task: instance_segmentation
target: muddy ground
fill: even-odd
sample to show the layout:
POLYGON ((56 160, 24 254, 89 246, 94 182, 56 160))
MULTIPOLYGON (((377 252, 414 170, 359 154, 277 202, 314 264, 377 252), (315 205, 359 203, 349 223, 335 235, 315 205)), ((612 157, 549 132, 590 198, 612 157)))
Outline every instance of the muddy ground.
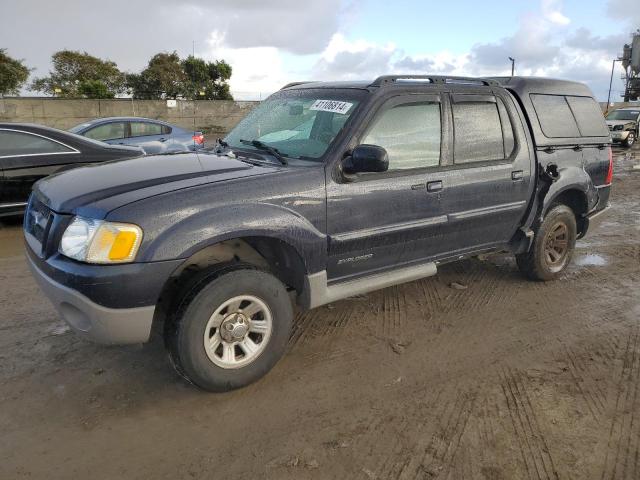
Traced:
POLYGON ((371 479, 639 479, 640 467, 640 171, 631 167, 640 163, 640 148, 630 152, 616 150, 616 171, 612 213, 602 229, 578 243, 574 264, 561 280, 547 284, 524 281, 509 257, 467 261, 442 267, 438 276, 333 304, 298 316, 288 354, 266 378, 243 390, 225 394, 205 394, 184 383, 173 372, 159 343, 133 348, 102 347, 86 343, 70 333, 32 281, 23 258, 19 226, 13 222, 0 231, 0 479, 176 479, 180 478, 371 479), (465 291, 451 288, 452 281, 468 287, 465 291))

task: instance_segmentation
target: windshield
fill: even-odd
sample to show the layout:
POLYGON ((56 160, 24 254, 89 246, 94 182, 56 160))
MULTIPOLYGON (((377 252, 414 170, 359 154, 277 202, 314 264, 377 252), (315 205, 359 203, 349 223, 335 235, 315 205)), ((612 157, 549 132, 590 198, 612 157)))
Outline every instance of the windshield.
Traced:
POLYGON ((295 90, 290 92, 283 92, 265 100, 237 125, 224 139, 232 149, 267 151, 256 147, 260 143, 276 149, 280 155, 291 158, 318 159, 323 155, 355 110, 359 103, 358 99, 363 93, 345 91, 342 96, 339 91, 305 90, 295 90))
POLYGON ((636 120, 640 114, 640 110, 615 110, 607 115, 606 120, 636 120))

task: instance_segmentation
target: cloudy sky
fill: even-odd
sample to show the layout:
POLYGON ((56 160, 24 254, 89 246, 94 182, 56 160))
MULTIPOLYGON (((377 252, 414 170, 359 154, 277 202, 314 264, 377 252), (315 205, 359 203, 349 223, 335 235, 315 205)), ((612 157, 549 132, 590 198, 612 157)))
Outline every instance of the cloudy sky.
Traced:
MULTIPOLYGON (((62 48, 81 50, 115 61, 123 71, 140 71, 152 55, 160 51, 176 51, 183 56, 190 54, 194 44, 196 55, 208 59, 225 59, 235 68, 230 87, 237 98, 261 98, 290 81, 312 79, 368 79, 383 73, 429 73, 471 75, 497 75, 510 73, 509 56, 516 57, 516 74, 551 76, 587 82, 600 99, 606 99, 612 58, 621 54, 622 46, 640 26, 640 0, 534 0, 433 2, 422 0, 202 0, 161 0, 147 1, 113 0, 109 2, 22 0, 4 2, 0 19, 0 45, 35 69, 33 76, 44 75, 49 71, 51 53, 62 48)), ((614 77, 614 94, 622 91, 621 70, 614 77)))

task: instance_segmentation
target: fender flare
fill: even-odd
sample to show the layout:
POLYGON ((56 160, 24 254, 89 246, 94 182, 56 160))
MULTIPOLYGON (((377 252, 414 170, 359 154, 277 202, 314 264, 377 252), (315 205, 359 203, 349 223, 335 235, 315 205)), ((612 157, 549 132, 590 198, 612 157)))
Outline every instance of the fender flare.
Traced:
POLYGON ((200 211, 173 224, 145 246, 141 261, 160 261, 188 257, 201 250, 222 241, 246 237, 270 237, 281 241, 292 247, 300 256, 308 273, 322 270, 327 260, 327 237, 306 219, 295 212, 283 207, 264 203, 232 204, 200 211))
POLYGON ((548 210, 559 196, 568 191, 573 190, 580 192, 584 197, 586 204, 586 209, 585 214, 593 208, 597 204, 598 198, 597 188, 593 184, 589 175, 583 168, 577 167, 569 167, 559 170, 559 176, 557 180, 550 184, 548 191, 544 195, 542 201, 539 218, 543 218, 546 214, 548 210))

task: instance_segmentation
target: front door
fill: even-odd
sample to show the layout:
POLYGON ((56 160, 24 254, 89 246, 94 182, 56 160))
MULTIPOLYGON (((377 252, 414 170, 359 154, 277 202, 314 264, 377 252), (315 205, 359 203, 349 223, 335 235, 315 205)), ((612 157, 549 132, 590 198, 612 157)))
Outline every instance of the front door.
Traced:
POLYGON ((438 174, 440 168, 443 124, 445 120, 440 103, 440 95, 415 94, 393 97, 380 107, 359 136, 357 143, 377 145, 386 148, 389 158, 389 170, 382 173, 366 173, 349 176, 327 169, 327 223, 329 238, 329 257, 327 274, 330 281, 371 273, 407 262, 407 251, 411 258, 428 257, 438 249, 441 228, 446 219, 443 210, 442 192, 438 174), (422 249, 421 255, 416 255, 416 249, 422 249))

